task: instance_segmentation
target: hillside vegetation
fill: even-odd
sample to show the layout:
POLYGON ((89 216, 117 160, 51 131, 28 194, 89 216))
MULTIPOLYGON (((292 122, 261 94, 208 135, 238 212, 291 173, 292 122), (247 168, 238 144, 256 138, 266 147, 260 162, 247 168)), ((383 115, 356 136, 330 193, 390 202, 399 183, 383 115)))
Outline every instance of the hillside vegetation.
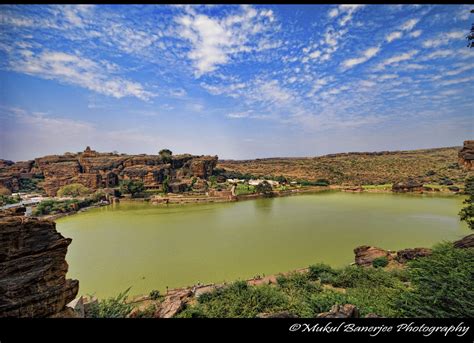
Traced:
POLYGON ((270 158, 250 160, 221 160, 216 167, 244 174, 250 174, 256 177, 276 177, 281 175, 292 180, 310 180, 327 179, 332 184, 364 185, 379 184, 388 184, 411 177, 425 183, 438 184, 447 178, 456 183, 463 183, 467 175, 467 171, 458 165, 458 154, 460 147, 443 148, 416 150, 409 151, 346 153, 328 155, 310 158, 270 158))

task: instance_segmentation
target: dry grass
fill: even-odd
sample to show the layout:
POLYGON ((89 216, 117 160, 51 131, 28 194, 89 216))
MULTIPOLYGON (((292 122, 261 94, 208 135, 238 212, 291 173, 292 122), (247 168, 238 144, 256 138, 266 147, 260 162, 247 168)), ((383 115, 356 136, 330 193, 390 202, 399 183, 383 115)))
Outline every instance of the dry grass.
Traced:
POLYGON ((249 160, 222 160, 218 162, 217 168, 244 173, 249 173, 258 177, 282 175, 293 180, 310 180, 327 179, 333 184, 363 185, 388 184, 411 177, 426 183, 437 184, 442 177, 448 177, 455 183, 463 183, 468 173, 457 165, 459 147, 443 148, 373 153, 351 153, 335 154, 311 158, 273 158, 249 160))

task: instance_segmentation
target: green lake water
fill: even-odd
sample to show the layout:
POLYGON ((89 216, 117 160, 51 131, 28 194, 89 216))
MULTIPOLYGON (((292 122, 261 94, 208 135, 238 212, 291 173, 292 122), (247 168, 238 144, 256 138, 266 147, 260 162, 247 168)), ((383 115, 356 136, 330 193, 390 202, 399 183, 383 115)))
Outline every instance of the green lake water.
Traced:
POLYGON ((324 262, 336 267, 347 265, 354 260, 353 248, 360 245, 372 245, 391 250, 412 247, 430 247, 441 240, 454 240, 470 233, 465 223, 460 222, 457 215, 463 203, 460 196, 438 196, 422 195, 325 192, 316 194, 226 203, 161 207, 139 202, 130 202, 94 209, 75 215, 58 219, 57 228, 65 237, 73 238, 68 250, 69 277, 80 280, 80 294, 94 294, 100 297, 114 296, 132 285, 131 294, 144 294, 153 289, 162 290, 201 283, 219 282, 250 278, 256 275, 267 275, 304 267, 317 262, 324 262))

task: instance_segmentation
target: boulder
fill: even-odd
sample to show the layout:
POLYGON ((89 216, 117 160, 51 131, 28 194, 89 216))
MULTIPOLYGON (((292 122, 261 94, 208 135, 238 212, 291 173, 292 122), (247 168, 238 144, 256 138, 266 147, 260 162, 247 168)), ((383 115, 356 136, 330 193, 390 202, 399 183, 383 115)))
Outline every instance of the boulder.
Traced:
POLYGON ((432 251, 431 249, 425 248, 407 248, 409 249, 398 250, 396 256, 396 260, 400 263, 405 263, 410 260, 417 259, 415 258, 431 255, 432 251))
POLYGON ((457 241, 453 242, 454 247, 459 248, 470 248, 474 247, 474 234, 471 234, 457 241))
POLYGON ((317 318, 360 318, 360 314, 358 308, 354 305, 350 304, 340 305, 335 304, 337 305, 332 306, 331 310, 328 312, 319 313, 316 317, 317 318))
POLYGON ((287 311, 280 311, 282 312, 270 313, 261 313, 256 316, 256 318, 296 318, 298 317, 294 315, 287 311))
POLYGON ((68 265, 65 258, 71 239, 65 238, 56 231, 55 223, 51 221, 28 218, 21 216, 0 216, 0 317, 48 317, 59 313, 66 309, 66 304, 73 300, 77 295, 79 284, 77 280, 66 279, 68 265))
POLYGON ((474 170, 474 140, 465 140, 463 144, 463 148, 459 151, 458 156, 458 163, 468 170, 474 170))
POLYGON ((393 183, 392 187, 392 191, 395 192, 422 192, 423 190, 423 184, 413 179, 410 178, 406 180, 393 183))
POLYGON ((372 266, 372 262, 377 258, 382 257, 387 257, 390 261, 391 257, 389 252, 383 249, 375 247, 369 246, 359 246, 354 249, 355 257, 355 263, 360 266, 372 266))
POLYGON ((159 318, 170 318, 174 316, 182 310, 184 309, 185 304, 189 301, 193 294, 192 289, 183 289, 179 290, 176 290, 172 292, 168 293, 163 301, 160 305, 159 309, 155 312, 154 317, 159 318))

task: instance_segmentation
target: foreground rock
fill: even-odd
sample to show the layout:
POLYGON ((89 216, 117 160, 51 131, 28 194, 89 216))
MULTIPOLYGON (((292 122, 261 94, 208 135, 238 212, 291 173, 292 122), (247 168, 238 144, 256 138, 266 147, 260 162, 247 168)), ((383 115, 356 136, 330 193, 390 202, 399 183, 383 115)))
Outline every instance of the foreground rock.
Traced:
POLYGON ((55 222, 45 221, 2 213, 0 217, 0 317, 33 317, 66 316, 74 315, 66 307, 67 303, 74 299, 78 292, 79 284, 77 280, 66 279, 68 265, 65 258, 71 239, 64 238, 61 234, 56 231, 55 222))
POLYGON ((185 304, 192 298, 193 294, 192 289, 180 289, 174 290, 169 292, 161 304, 159 308, 155 313, 154 317, 159 318, 171 318, 184 309, 185 304))
POLYGON ((316 316, 318 318, 360 318, 360 314, 358 308, 354 305, 350 304, 340 305, 337 304, 333 306, 329 312, 325 312, 321 313, 316 316))
POLYGON ((390 253, 386 250, 380 248, 369 246, 360 246, 354 249, 355 257, 355 263, 360 266, 372 266, 372 262, 376 259, 382 257, 386 257, 390 261, 391 257, 390 253))
POLYGON ((397 261, 401 263, 405 263, 410 260, 431 255, 432 251, 431 249, 427 248, 408 248, 410 249, 405 249, 398 251, 397 252, 397 258, 396 256, 397 261))
POLYGON ((474 170, 474 140, 466 140, 468 141, 464 141, 463 148, 459 151, 458 156, 458 162, 459 164, 464 166, 467 170, 474 170))
POLYGON ((297 318, 296 316, 287 311, 280 311, 282 312, 270 313, 261 313, 256 316, 258 318, 297 318))
POLYGON ((453 243, 454 247, 459 248, 470 248, 474 247, 474 234, 471 234, 453 243))

